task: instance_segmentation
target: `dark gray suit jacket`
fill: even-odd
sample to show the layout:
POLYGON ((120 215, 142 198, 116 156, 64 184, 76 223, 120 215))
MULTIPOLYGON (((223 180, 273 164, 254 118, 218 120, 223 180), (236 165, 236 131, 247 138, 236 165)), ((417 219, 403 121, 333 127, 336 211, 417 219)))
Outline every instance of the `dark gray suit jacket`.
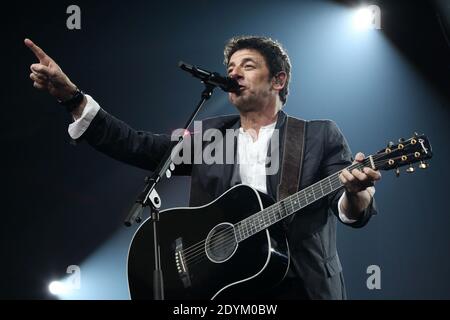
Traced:
MULTIPOLYGON (((336 223, 339 218, 337 203, 343 192, 343 189, 329 196, 312 204, 301 212, 290 217, 283 223, 290 247, 291 257, 290 269, 286 279, 279 288, 274 290, 272 298, 345 299, 346 296, 341 264, 336 249, 336 223)), ((145 169, 154 170, 170 145, 170 136, 137 131, 100 109, 87 130, 78 140, 85 140, 96 149, 120 161, 145 169)), ((307 121, 306 127, 303 166, 299 190, 304 188, 350 165, 352 161, 351 151, 343 135, 334 122, 327 120, 307 121)), ((239 181, 237 166, 230 164, 203 164, 178 165, 175 174, 191 176, 190 205, 196 206, 205 204, 213 200, 239 181)), ((210 128, 218 129, 225 135, 225 129, 238 129, 240 125, 239 116, 235 115, 207 119, 202 122, 204 132, 210 128)), ((285 125, 287 117, 284 112, 280 111, 276 126, 280 135, 280 160, 283 154, 285 125)), ((355 228, 363 227, 376 212, 373 200, 371 204, 358 221, 348 225, 355 228)), ((280 178, 279 169, 278 174, 268 176, 267 183, 268 194, 278 200, 277 188, 280 178)), ((201 152, 208 143, 203 143, 201 152)), ((226 154, 226 143, 222 143, 226 154)))

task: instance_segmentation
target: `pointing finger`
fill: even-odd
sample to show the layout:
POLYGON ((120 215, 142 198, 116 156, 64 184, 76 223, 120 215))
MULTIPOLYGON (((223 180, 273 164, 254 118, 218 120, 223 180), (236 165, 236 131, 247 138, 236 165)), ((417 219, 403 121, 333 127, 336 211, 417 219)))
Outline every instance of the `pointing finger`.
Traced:
POLYGON ((25 39, 24 42, 27 47, 33 52, 38 59, 39 59, 40 63, 49 64, 47 63, 51 60, 50 58, 41 48, 34 44, 31 40, 27 39, 25 39))

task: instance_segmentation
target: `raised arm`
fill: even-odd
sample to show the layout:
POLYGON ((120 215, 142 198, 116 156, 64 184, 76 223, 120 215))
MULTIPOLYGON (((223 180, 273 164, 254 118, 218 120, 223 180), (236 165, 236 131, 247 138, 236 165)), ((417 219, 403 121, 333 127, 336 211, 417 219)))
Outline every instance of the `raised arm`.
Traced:
MULTIPOLYGON (((29 39, 25 39, 24 42, 27 47, 34 53, 39 62, 31 65, 30 69, 31 71, 30 78, 33 82, 34 87, 40 90, 47 91, 54 97, 63 102, 68 101, 73 98, 77 90, 77 87, 62 70, 57 63, 40 48, 29 39)), ((87 101, 85 96, 84 99, 73 109, 72 114, 75 119, 80 118, 87 101)))

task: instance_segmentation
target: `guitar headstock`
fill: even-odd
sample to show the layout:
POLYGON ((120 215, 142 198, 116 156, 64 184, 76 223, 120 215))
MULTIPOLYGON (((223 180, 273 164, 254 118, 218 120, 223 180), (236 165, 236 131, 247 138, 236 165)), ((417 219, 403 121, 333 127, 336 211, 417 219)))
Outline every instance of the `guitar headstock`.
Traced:
POLYGON ((407 140, 401 138, 397 144, 390 142, 386 148, 373 155, 373 162, 377 170, 396 170, 397 177, 400 173, 399 168, 404 166, 408 166, 406 172, 411 173, 415 170, 412 164, 419 163, 419 168, 426 169, 428 165, 425 160, 432 159, 432 151, 430 143, 428 139, 425 135, 416 134, 407 140))

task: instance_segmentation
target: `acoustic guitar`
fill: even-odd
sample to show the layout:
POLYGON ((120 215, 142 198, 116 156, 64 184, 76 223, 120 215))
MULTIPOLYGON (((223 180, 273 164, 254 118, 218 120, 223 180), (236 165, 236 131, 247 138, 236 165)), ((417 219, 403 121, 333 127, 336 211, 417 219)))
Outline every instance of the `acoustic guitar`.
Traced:
MULTIPOLYGON (((158 226, 158 232, 165 299, 174 300, 207 299, 251 297, 262 288, 271 288, 281 281, 287 273, 290 261, 289 247, 279 222, 293 214, 301 214, 302 209, 338 190, 343 187, 339 178, 339 171, 280 201, 275 203, 266 195, 246 185, 235 186, 210 203, 200 207, 178 208, 161 211, 158 226)), ((147 218, 135 233, 130 246, 128 256, 128 281, 131 299, 153 299, 153 271, 155 267, 153 243, 152 220, 147 218)), ((400 167, 408 166, 407 171, 414 172, 413 163, 419 163, 419 168, 425 168, 429 165, 424 161, 432 157, 431 146, 426 136, 416 134, 411 138, 389 146, 359 163, 350 165, 347 169, 351 170, 369 167, 375 170, 396 170, 398 175, 400 167)))

